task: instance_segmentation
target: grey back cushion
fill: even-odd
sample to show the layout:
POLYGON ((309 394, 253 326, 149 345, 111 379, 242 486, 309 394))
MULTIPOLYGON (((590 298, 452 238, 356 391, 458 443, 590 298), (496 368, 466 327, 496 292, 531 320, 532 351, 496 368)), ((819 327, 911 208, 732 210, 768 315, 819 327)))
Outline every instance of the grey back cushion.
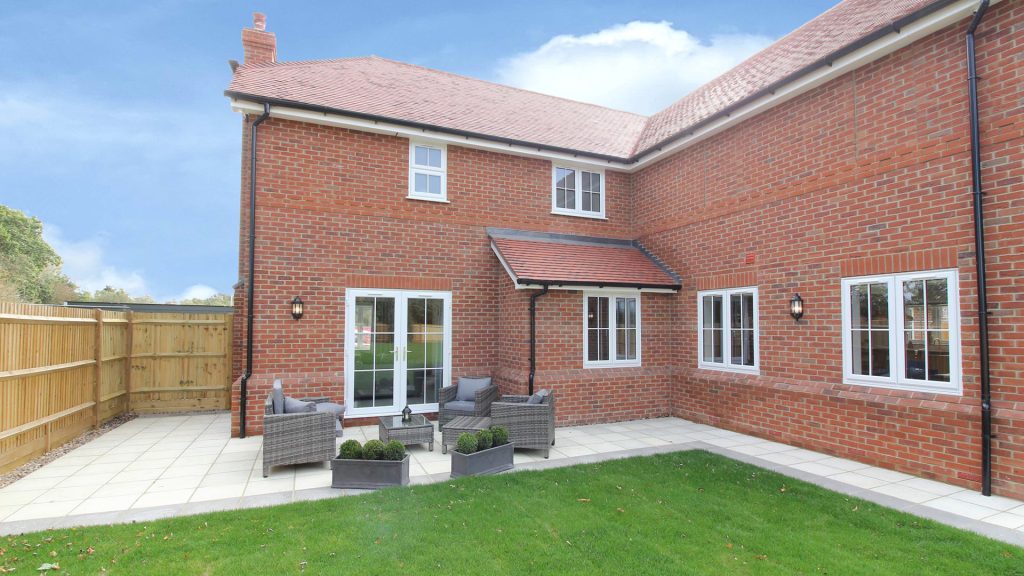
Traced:
POLYGON ((457 385, 458 387, 456 399, 462 401, 475 401, 475 396, 476 392, 491 385, 491 377, 460 377, 457 385))
POLYGON ((283 392, 282 384, 280 379, 274 381, 272 392, 272 405, 274 414, 281 414, 285 413, 285 398, 283 392))
POLYGON ((529 397, 527 400, 527 404, 539 404, 543 403, 545 398, 550 394, 550 391, 546 389, 542 389, 529 397))
POLYGON ((316 412, 316 403, 304 401, 289 397, 284 397, 284 413, 288 414, 295 413, 299 413, 316 412))

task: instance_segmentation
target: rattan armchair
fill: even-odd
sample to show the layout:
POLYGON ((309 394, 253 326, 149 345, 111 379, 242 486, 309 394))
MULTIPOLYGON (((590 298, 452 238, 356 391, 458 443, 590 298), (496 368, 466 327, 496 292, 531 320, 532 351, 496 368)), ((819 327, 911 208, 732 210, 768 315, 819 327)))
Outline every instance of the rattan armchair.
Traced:
POLYGON ((529 396, 511 395, 502 396, 501 400, 491 404, 491 414, 492 426, 502 426, 508 430, 510 441, 518 448, 529 448, 543 450, 545 459, 549 456, 550 447, 555 443, 555 406, 554 393, 550 392, 537 404, 527 404, 529 396))
POLYGON ((274 414, 272 398, 268 397, 265 406, 263 440, 263 476, 267 477, 272 466, 321 462, 329 460, 335 456, 335 436, 337 416, 330 412, 315 412, 274 414))
POLYGON ((467 416, 478 417, 489 416, 492 403, 498 399, 499 389, 496 384, 492 384, 475 392, 472 406, 463 406, 469 402, 456 404, 458 385, 449 386, 442 388, 439 393, 439 412, 438 419, 439 427, 443 428, 446 423, 459 416, 467 416))

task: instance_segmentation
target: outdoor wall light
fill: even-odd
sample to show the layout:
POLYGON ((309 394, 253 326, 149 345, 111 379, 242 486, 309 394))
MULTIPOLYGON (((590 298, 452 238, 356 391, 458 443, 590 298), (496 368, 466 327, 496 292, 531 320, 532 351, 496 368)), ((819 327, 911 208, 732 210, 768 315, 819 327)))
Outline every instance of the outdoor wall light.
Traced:
POLYGON ((304 303, 299 296, 295 296, 291 302, 291 314, 294 320, 299 320, 303 316, 304 312, 304 303))
POLYGON ((803 300, 797 292, 790 301, 790 314, 797 322, 803 316, 804 312, 804 305, 803 300))

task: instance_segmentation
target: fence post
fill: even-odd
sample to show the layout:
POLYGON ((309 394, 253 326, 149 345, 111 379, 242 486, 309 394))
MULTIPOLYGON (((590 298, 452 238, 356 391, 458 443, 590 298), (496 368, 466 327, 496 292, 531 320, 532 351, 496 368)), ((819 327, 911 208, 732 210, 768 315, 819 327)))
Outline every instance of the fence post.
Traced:
POLYGON ((127 344, 125 368, 125 375, 124 375, 126 391, 126 411, 131 413, 132 407, 132 378, 133 372, 132 368, 133 360, 133 334, 134 330, 133 317, 133 311, 129 310, 127 313, 127 329, 126 340, 127 344))
POLYGON ((94 420, 93 427, 98 428, 100 424, 101 414, 101 382, 103 359, 103 310, 98 308, 94 312, 96 321, 94 350, 95 360, 95 374, 93 390, 94 406, 94 420))

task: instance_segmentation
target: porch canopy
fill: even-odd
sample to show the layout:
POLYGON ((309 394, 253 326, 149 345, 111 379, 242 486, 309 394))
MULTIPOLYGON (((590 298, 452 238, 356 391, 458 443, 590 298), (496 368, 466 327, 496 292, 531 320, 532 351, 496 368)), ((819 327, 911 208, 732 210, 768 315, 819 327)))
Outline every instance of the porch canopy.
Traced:
POLYGON ((599 288, 631 288, 649 291, 678 291, 681 287, 680 277, 638 242, 629 240, 494 228, 487 228, 492 249, 517 288, 537 288, 544 287, 570 289, 599 288))

